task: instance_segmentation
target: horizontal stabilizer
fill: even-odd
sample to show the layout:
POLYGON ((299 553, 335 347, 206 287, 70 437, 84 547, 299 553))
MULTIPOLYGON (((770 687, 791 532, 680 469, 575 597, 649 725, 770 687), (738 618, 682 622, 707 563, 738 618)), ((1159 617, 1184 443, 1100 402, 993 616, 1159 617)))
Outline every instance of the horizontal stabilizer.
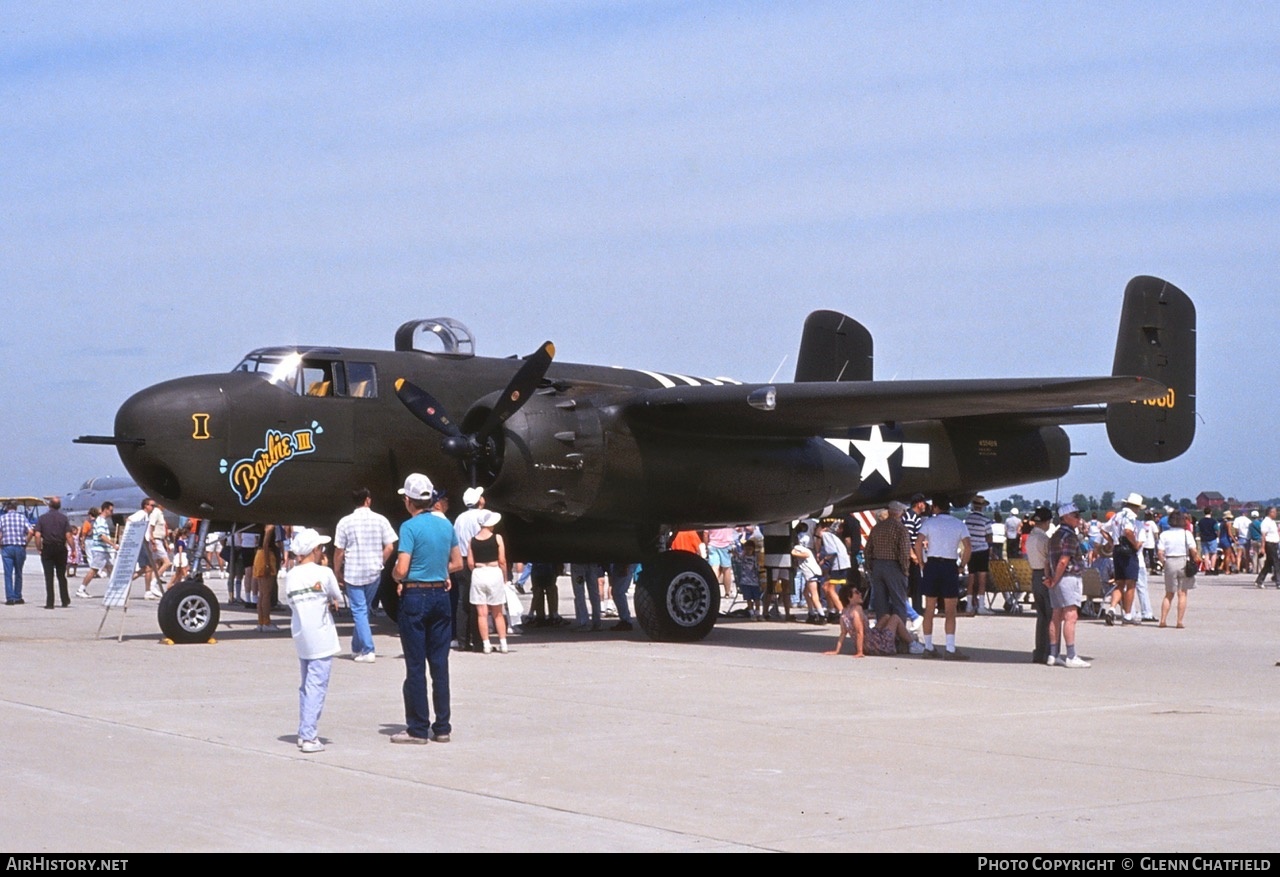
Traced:
POLYGON ((1168 282, 1152 276, 1139 276, 1130 281, 1125 292, 1113 368, 1113 376, 1135 376, 1153 379, 1167 388, 1166 394, 1139 402, 1108 404, 1106 424, 1109 439, 1116 452, 1131 462, 1150 463, 1171 460, 1187 450, 1195 435, 1196 365, 1196 317, 1194 304, 1186 294, 1168 282))

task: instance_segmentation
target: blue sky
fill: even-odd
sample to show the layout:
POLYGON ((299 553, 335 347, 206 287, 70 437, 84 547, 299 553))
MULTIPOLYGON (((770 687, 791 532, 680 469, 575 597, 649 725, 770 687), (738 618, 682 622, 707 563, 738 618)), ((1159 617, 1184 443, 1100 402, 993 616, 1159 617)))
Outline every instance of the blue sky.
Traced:
POLYGON ((291 342, 386 347, 404 319, 449 314, 472 327, 482 354, 526 353, 551 337, 561 359, 760 380, 791 373, 804 315, 819 306, 850 312, 875 333, 878 378, 1107 374, 1122 291, 1130 276, 1157 273, 1189 292, 1199 308, 1201 430, 1190 452, 1170 464, 1136 467, 1113 454, 1099 426, 1071 431, 1078 458, 1061 491, 1192 495, 1210 488, 1245 498, 1280 494, 1280 466, 1266 450, 1278 426, 1267 376, 1280 307, 1280 9, 1273 4, 549 3, 169 4, 7 3, 0 30, 0 281, 5 286, 0 491, 58 493, 92 475, 123 473, 112 450, 69 444, 76 434, 110 432, 117 404, 140 387, 177 375, 230 369, 249 348, 291 342))

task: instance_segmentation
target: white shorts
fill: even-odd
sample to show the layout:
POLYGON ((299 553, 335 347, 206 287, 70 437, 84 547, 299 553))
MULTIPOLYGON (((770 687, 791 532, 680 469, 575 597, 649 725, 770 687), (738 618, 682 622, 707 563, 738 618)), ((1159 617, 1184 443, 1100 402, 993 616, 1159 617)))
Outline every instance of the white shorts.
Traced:
POLYGON ((110 555, 107 550, 91 548, 88 551, 88 563, 91 569, 98 572, 104 572, 110 564, 110 555))
POLYGON ((169 555, 166 547, 164 543, 159 541, 153 541, 150 545, 153 559, 157 562, 169 560, 169 555))
POLYGON ((506 604, 506 597, 504 577, 501 567, 493 566, 478 566, 473 569, 470 590, 470 603, 474 605, 500 606, 506 604))

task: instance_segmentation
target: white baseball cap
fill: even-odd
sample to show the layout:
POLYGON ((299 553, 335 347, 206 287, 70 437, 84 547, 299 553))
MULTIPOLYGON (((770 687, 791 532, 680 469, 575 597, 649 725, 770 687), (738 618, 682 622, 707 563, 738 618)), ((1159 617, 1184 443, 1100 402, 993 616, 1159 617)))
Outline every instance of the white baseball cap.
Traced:
POLYGON ((403 487, 397 492, 413 500, 431 500, 434 496, 434 485, 428 477, 419 473, 414 473, 407 476, 403 487))
POLYGON ((466 490, 463 495, 463 500, 466 507, 471 508, 476 506, 483 495, 484 491, 483 487, 471 487, 466 490))
POLYGON ((294 531, 290 541, 290 552, 299 557, 305 557, 319 547, 330 542, 332 538, 319 534, 316 530, 309 528, 301 528, 294 531))

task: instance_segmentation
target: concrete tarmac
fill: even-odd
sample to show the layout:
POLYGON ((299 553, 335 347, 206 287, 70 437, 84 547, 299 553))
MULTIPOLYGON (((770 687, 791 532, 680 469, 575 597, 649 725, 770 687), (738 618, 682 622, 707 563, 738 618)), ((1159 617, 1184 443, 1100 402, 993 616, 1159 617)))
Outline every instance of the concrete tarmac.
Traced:
MULTIPOLYGON (((388 736, 403 727, 399 641, 385 617, 376 625, 377 663, 337 658, 320 730, 327 751, 305 756, 296 747, 298 664, 283 610, 280 634, 257 633, 252 611, 225 608, 216 645, 162 645, 152 604, 135 598, 128 613, 111 612, 101 637, 94 637, 103 611, 96 600, 46 612, 38 559, 30 557, 23 606, 0 607, 0 719, 6 791, 0 814, 0 849, 35 852, 475 850, 514 851, 1275 851, 1280 814, 1278 590, 1256 591, 1249 576, 1203 577, 1191 595, 1186 630, 1080 624, 1077 643, 1092 669, 1050 668, 1029 664, 1034 615, 960 618, 958 640, 971 662, 823 656, 837 629, 725 618, 705 642, 683 645, 651 643, 640 633, 537 631, 513 637, 510 655, 452 655, 453 742, 415 747, 390 745, 388 736)), ((1157 613, 1163 586, 1152 581, 1157 613)))

